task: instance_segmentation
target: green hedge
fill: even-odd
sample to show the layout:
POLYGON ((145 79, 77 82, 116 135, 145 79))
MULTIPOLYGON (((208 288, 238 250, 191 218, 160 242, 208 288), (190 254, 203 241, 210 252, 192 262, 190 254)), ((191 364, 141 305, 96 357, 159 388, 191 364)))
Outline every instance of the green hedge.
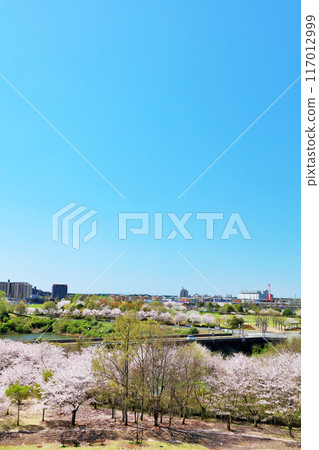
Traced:
POLYGON ((3 335, 10 333, 17 333, 24 334, 31 333, 35 330, 45 331, 52 323, 52 320, 46 317, 18 317, 14 315, 5 314, 1 314, 0 319, 0 334, 3 335))
POLYGON ((66 334, 83 335, 91 337, 101 337, 113 332, 113 324, 103 322, 103 323, 91 318, 87 319, 71 319, 63 318, 56 321, 53 325, 53 332, 56 334, 66 334))

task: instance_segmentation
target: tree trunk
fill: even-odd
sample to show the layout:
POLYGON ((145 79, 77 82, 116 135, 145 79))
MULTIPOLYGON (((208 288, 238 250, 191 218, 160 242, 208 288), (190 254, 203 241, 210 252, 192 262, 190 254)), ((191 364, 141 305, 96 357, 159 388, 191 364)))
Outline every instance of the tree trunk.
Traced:
POLYGON ((125 396, 124 407, 124 423, 126 427, 128 424, 128 408, 127 404, 128 398, 128 393, 126 397, 125 396))
POLYGON ((289 424, 289 433, 290 437, 294 438, 292 431, 293 427, 292 424, 289 424))
POLYGON ((186 416, 187 415, 186 412, 186 408, 184 408, 183 414, 183 418, 182 422, 183 426, 185 424, 186 416))
POLYGON ((129 365, 127 357, 125 360, 125 387, 124 406, 124 423, 126 427, 128 424, 128 408, 129 388, 129 365))
POLYGON ((95 402, 93 403, 94 409, 97 409, 97 403, 95 402))
POLYGON ((163 421, 163 415, 161 412, 160 417, 160 422, 162 425, 163 421))
POLYGON ((46 421, 45 420, 45 408, 43 408, 42 411, 42 422, 46 421))
POLYGON ((73 409, 75 410, 72 410, 72 416, 71 425, 74 426, 75 426, 76 422, 76 417, 77 409, 73 409))
POLYGON ((138 421, 136 421, 137 426, 136 431, 136 443, 139 443, 139 434, 138 421))
POLYGON ((17 418, 17 426, 19 426, 19 422, 20 410, 20 403, 18 403, 18 407, 17 418))
POLYGON ((153 416, 154 418, 154 426, 157 427, 158 425, 158 418, 159 414, 157 408, 154 408, 153 416))
POLYGON ((227 415, 227 430, 230 431, 231 431, 231 416, 229 415, 227 415))
POLYGON ((141 403, 140 418, 141 421, 143 421, 144 409, 144 396, 142 396, 141 403))
POLYGON ((115 419, 115 410, 114 406, 111 407, 112 411, 112 419, 115 419))

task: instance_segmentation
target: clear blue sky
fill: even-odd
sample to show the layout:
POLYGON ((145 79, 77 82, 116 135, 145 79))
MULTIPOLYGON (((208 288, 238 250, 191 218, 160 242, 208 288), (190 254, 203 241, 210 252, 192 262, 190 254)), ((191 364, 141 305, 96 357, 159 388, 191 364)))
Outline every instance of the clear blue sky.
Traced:
MULTIPOLYGON (((89 161, 125 195, 125 201, 47 125, 4 80, 0 78, 1 150, 1 240, 0 280, 28 281, 43 289, 51 289, 52 283, 67 283, 71 292, 82 292, 125 250, 123 258, 92 287, 89 292, 135 292, 177 294, 182 285, 194 293, 217 293, 176 252, 180 252, 223 294, 235 294, 242 289, 265 289, 269 281, 276 296, 300 296, 300 81, 178 201, 180 194, 300 75, 300 4, 289 0, 260 2, 231 0, 227 2, 186 0, 136 1, 18 1, 0 0, 1 72, 89 161), (188 228, 195 238, 156 241, 150 236, 129 236, 125 242, 117 239, 117 212, 149 212, 182 214, 186 212, 223 212, 226 218, 233 212, 240 212, 252 237, 250 241, 234 235, 228 240, 219 240, 227 220, 216 224, 215 240, 204 240, 204 224, 191 217, 188 228), (98 211, 98 235, 78 251, 51 240, 51 215, 71 201, 98 211)), ((167 219, 164 224, 164 235, 171 230, 167 219)))

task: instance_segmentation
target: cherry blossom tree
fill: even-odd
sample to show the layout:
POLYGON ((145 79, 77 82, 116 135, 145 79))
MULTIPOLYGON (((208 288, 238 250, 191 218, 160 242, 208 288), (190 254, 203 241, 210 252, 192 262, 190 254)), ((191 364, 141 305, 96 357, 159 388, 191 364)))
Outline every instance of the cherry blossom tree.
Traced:
POLYGON ((174 318, 175 321, 179 326, 181 322, 186 322, 188 317, 185 313, 181 312, 177 312, 174 318))
POLYGON ((92 317, 94 314, 94 310, 91 310, 87 308, 86 308, 82 310, 82 316, 85 317, 92 317))
POLYGON ((9 408, 11 403, 9 399, 6 395, 6 391, 7 387, 0 383, 0 413, 7 412, 5 413, 9 414, 9 408))
POLYGON ((175 311, 180 311, 184 312, 187 311, 187 307, 183 305, 181 305, 177 303, 175 304, 174 305, 172 309, 175 311))
POLYGON ((72 303, 68 300, 62 300, 57 303, 57 307, 60 312, 64 309, 64 307, 71 304, 72 303))
POLYGON ((147 320, 147 319, 149 316, 148 312, 145 311, 141 309, 137 314, 137 318, 142 321, 147 320))
POLYGON ((206 325, 210 326, 214 324, 215 324, 216 321, 214 316, 210 314, 205 314, 202 316, 202 320, 206 325))
POLYGON ((174 302, 170 301, 169 301, 165 303, 165 306, 170 309, 174 307, 175 306, 174 302))
POLYGON ((112 310, 108 307, 103 307, 105 308, 101 308, 103 309, 99 311, 99 317, 105 318, 106 319, 110 319, 112 315, 112 310))
MULTIPOLYGON (((71 415, 71 423, 75 425, 77 410, 87 402, 109 403, 115 416, 115 407, 122 407, 123 421, 128 424, 128 410, 138 408, 140 412, 149 409, 154 417, 154 424, 157 425, 161 414, 168 411, 171 421, 176 409, 182 414, 184 422, 189 410, 195 405, 200 405, 203 418, 207 409, 221 416, 227 417, 227 426, 230 430, 232 418, 239 418, 252 421, 256 427, 259 421, 277 418, 287 424, 291 436, 294 423, 300 418, 300 354, 291 351, 267 352, 264 356, 254 357, 238 354, 225 358, 221 355, 213 354, 198 344, 194 344, 177 347, 171 346, 164 337, 164 327, 149 319, 141 322, 141 317, 149 315, 147 311, 132 312, 119 315, 115 321, 111 348, 103 345, 97 348, 90 347, 79 352, 66 353, 63 348, 45 342, 30 344, 8 340, 0 340, 0 411, 4 413, 12 403, 16 402, 20 409, 23 395, 31 394, 43 411, 49 407, 71 415)), ((155 313, 158 321, 168 317, 167 313, 155 313)), ((182 312, 177 312, 174 318, 184 319, 190 316, 181 316, 182 312)), ((197 319, 204 321, 206 314, 197 319)))
POLYGON ((217 414, 226 416, 227 420, 227 429, 230 430, 232 417, 239 414, 240 407, 240 403, 244 394, 246 393, 250 381, 249 374, 249 358, 241 354, 238 354, 230 358, 224 359, 221 357, 215 357, 213 361, 214 374, 206 378, 212 392, 211 405, 217 414))
POLYGON ((171 323, 172 321, 172 317, 170 313, 168 312, 162 312, 164 313, 160 313, 159 318, 159 320, 165 323, 171 323))
POLYGON ((20 410, 23 400, 27 399, 31 394, 34 380, 37 376, 37 369, 33 368, 31 364, 27 364, 23 357, 25 355, 19 355, 16 360, 1 373, 0 384, 0 398, 5 399, 5 396, 10 402, 4 401, 4 406, 8 409, 9 405, 13 403, 17 405, 18 410, 17 415, 17 425, 19 425, 20 410))
POLYGON ((122 311, 118 308, 115 308, 111 310, 111 318, 114 319, 117 317, 122 315, 122 311))
POLYGON ((188 314, 188 321, 194 325, 197 323, 201 323, 202 319, 202 317, 198 312, 194 311, 192 311, 192 312, 188 314))
POLYGON ((300 417, 301 397, 301 359, 300 354, 285 352, 279 354, 275 354, 269 358, 265 358, 261 367, 263 374, 259 387, 260 391, 259 394, 260 400, 268 407, 268 413, 275 417, 278 416, 285 421, 288 427, 291 437, 294 420, 300 417))
POLYGON ((149 313, 149 318, 153 320, 158 321, 159 319, 160 314, 157 310, 153 309, 155 310, 151 310, 149 313))
POLYGON ((17 360, 24 354, 25 350, 25 345, 22 343, 13 341, 9 339, 0 339, 0 376, 5 369, 16 363, 17 360))
POLYGON ((76 422, 76 414, 80 406, 90 401, 90 391, 94 385, 91 364, 92 353, 86 349, 80 353, 74 353, 69 355, 67 365, 61 367, 53 373, 52 377, 46 383, 42 384, 43 396, 49 406, 59 409, 67 413, 71 413, 71 425, 74 426, 76 422))

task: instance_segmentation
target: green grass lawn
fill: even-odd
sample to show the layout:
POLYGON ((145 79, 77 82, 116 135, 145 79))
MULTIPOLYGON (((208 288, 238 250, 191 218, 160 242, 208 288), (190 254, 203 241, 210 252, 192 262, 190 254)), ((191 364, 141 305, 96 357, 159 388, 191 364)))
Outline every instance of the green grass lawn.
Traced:
POLYGON ((36 308, 34 309, 38 308, 42 308, 43 306, 43 304, 28 304, 26 305, 27 307, 36 308))

